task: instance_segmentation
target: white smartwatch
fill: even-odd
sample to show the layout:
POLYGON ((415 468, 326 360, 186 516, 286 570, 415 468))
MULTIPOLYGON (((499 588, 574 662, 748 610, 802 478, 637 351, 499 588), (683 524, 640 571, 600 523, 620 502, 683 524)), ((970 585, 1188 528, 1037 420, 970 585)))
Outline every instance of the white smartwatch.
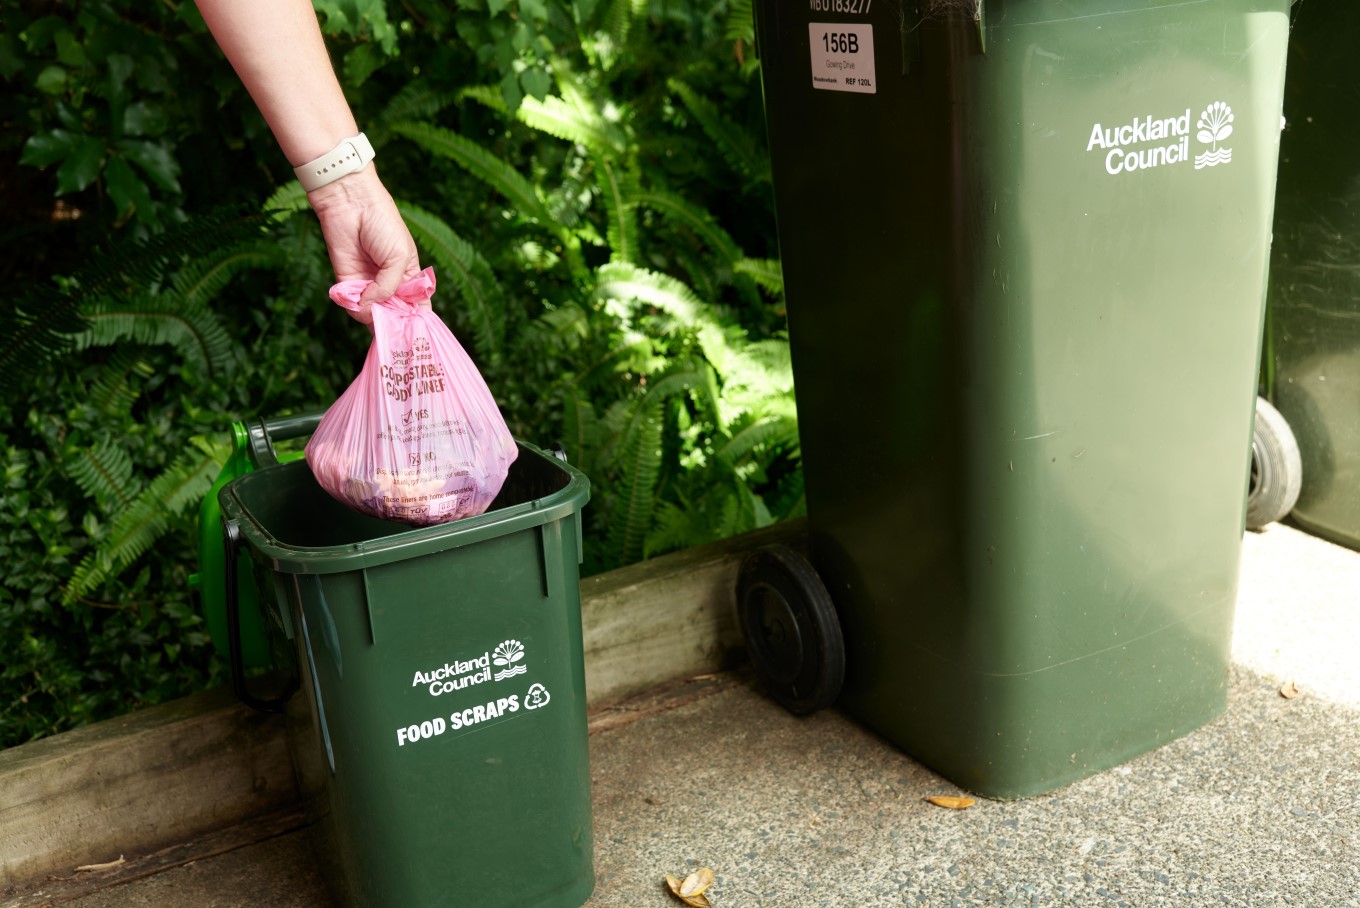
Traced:
POLYGON ((310 192, 352 173, 360 171, 372 161, 375 155, 373 147, 364 134, 360 133, 353 137, 342 140, 335 148, 320 157, 294 168, 295 174, 306 192, 310 192))

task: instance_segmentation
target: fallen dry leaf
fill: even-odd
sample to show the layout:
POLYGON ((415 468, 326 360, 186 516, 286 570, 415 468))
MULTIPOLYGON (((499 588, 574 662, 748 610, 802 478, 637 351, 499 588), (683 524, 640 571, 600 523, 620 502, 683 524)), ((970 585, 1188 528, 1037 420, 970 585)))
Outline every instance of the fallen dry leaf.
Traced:
POLYGON ((1299 696, 1302 692, 1298 687, 1295 682, 1291 679, 1282 686, 1279 691, 1280 696, 1286 699, 1293 699, 1299 696))
POLYGON ((668 887, 675 896, 691 908, 711 908, 711 903, 703 893, 714 883, 714 874, 710 868, 704 867, 690 874, 683 882, 671 874, 667 874, 665 879, 668 887))
POLYGON ((683 897, 689 897, 701 894, 714 883, 714 873, 709 867, 703 867, 689 875, 682 884, 679 894, 683 897))
POLYGON ((950 809, 962 810, 972 806, 976 803, 975 799, 970 797, 942 796, 931 796, 924 799, 935 805, 950 809))

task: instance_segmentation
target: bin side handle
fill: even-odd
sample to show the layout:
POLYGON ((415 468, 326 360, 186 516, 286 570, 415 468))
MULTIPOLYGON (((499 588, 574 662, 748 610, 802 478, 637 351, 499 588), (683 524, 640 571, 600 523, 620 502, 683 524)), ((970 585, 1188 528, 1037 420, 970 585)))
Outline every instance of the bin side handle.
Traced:
POLYGON ((978 31, 980 49, 982 53, 986 54, 986 31, 985 0, 977 0, 977 5, 974 18, 978 31))
POLYGON ((258 698, 249 692, 246 685, 239 618, 238 575, 239 550, 244 541, 238 524, 235 520, 224 522, 225 558, 224 575, 229 656, 233 689, 239 699, 255 710, 266 713, 280 713, 297 686, 296 678, 291 679, 279 696, 267 699, 258 698))
POLYGON ((307 436, 315 431, 323 415, 320 411, 311 413, 266 419, 261 419, 250 424, 247 430, 249 439, 248 443, 251 459, 257 467, 273 466, 278 463, 277 455, 274 449, 274 442, 307 436))

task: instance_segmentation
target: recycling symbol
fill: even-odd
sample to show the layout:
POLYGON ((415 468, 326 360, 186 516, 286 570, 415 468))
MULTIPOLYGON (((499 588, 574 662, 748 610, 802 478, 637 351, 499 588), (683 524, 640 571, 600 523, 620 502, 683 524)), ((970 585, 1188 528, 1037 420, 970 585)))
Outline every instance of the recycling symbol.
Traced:
POLYGON ((547 705, 551 698, 545 687, 540 683, 536 683, 526 692, 524 705, 526 709, 536 709, 547 705))

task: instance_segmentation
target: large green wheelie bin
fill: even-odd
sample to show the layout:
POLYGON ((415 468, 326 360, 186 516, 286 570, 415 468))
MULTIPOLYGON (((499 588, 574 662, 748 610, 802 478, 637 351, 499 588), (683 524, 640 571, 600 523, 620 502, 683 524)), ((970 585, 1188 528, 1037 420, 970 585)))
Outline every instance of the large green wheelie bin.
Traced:
POLYGON ((1290 40, 1289 75, 1283 107, 1287 122, 1281 143, 1265 358, 1268 395, 1291 429, 1300 454, 1301 487, 1290 517, 1299 527, 1329 540, 1360 551, 1360 160, 1355 149, 1360 141, 1360 84, 1350 58, 1360 29, 1360 6, 1351 2, 1300 6, 1290 40))
MULTIPOLYGON (((844 644, 841 708, 964 788, 996 798, 1031 796, 1116 764, 1195 729, 1224 710, 1269 254, 1290 0, 1004 0, 898 3, 881 0, 757 0, 757 27, 807 491, 810 561, 830 597, 844 644)), ((746 633, 757 663, 789 657, 817 660, 824 622, 805 620, 766 567, 746 633)), ((821 682, 800 666, 776 665, 765 680, 794 701, 821 682)))
POLYGON ((415 908, 471 904, 488 908, 579 908, 593 891, 592 832, 579 583, 581 510, 590 496, 585 475, 531 445, 523 444, 496 502, 483 515, 419 529, 362 515, 337 502, 317 484, 305 460, 258 468, 226 483, 219 494, 226 548, 224 577, 235 686, 244 701, 258 708, 287 712, 291 750, 324 873, 341 905, 415 908), (245 676, 238 625, 237 559, 249 560, 266 630, 288 642, 291 658, 277 668, 295 673, 301 692, 287 701, 262 696, 263 678, 245 676))

